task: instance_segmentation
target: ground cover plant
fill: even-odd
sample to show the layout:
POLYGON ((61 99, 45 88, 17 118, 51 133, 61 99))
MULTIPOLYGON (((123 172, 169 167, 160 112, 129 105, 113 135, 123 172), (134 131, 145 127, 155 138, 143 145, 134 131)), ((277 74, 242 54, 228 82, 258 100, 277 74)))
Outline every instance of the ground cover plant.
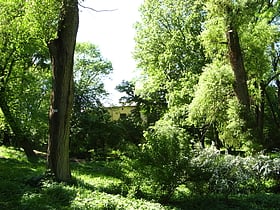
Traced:
MULTIPOLYGON (((86 161, 80 160, 72 161, 71 164, 73 171, 73 181, 70 183, 60 183, 56 182, 50 177, 44 176, 39 182, 35 179, 44 175, 45 169, 45 162, 44 158, 39 159, 37 163, 31 163, 27 161, 23 151, 1 146, 0 149, 0 205, 1 209, 83 209, 278 209, 280 202, 280 196, 276 194, 262 192, 254 194, 231 194, 225 197, 222 193, 198 194, 193 194, 183 185, 177 188, 169 202, 162 204, 145 195, 145 191, 136 193, 135 186, 140 184, 136 179, 133 183, 134 171, 129 169, 130 166, 125 158, 111 161, 86 161)), ((144 187, 143 189, 150 190, 144 187)))
POLYGON ((45 178, 38 183, 32 178, 40 176, 45 172, 45 165, 44 160, 34 163, 29 163, 22 151, 4 147, 0 147, 0 205, 1 209, 77 209, 163 209, 168 209, 160 204, 140 199, 127 198, 121 195, 122 184, 120 179, 114 177, 114 172, 104 163, 99 162, 95 163, 73 163, 74 182, 69 184, 53 182, 51 179, 45 178))

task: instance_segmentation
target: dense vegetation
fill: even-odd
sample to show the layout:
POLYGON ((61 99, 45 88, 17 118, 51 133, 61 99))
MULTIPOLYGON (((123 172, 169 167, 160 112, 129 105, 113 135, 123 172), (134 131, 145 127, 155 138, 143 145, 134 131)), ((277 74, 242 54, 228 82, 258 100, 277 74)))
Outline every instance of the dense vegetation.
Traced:
MULTIPOLYGON (((0 183, 0 205, 2 210, 19 209, 38 209, 42 210, 57 209, 95 209, 99 210, 110 209, 192 209, 278 209, 280 204, 279 195, 275 194, 259 192, 255 194, 247 195, 230 195, 226 197, 222 194, 215 193, 206 196, 205 194, 194 195, 183 185, 180 186, 172 197, 170 204, 161 204, 155 201, 148 199, 148 194, 152 195, 153 191, 146 186, 145 194, 144 195, 137 191, 137 186, 130 182, 134 176, 134 171, 127 170, 129 166, 124 162, 119 160, 109 161, 96 161, 86 162, 83 160, 72 160, 71 165, 73 172, 73 181, 67 184, 55 182, 49 177, 40 178, 45 170, 45 159, 43 158, 36 163, 29 163, 22 151, 1 146, 0 149, 0 174, 1 178, 0 183)), ((201 187, 200 192, 204 191, 201 187)))
POLYGON ((136 44, 134 56, 142 75, 132 81, 125 81, 116 88, 127 95, 120 99, 121 104, 135 104, 135 110, 125 119, 112 121, 108 111, 101 102, 107 96, 103 81, 112 71, 112 63, 101 56, 97 46, 90 43, 75 43, 75 27, 69 45, 65 30, 72 25, 67 9, 73 9, 83 2, 75 0, 46 1, 0 0, 0 53, 0 144, 5 145, 0 148, 0 209, 185 209, 279 209, 280 173, 280 79, 279 74, 280 53, 279 0, 253 0, 232 1, 224 0, 146 0, 140 8, 141 19, 136 25, 136 44), (55 65, 62 60, 56 50, 61 50, 67 58, 62 65, 55 65), (65 108, 61 116, 60 111, 54 107, 56 103, 65 108), (51 95, 52 100, 48 124, 49 99, 51 95), (69 95, 64 100, 54 94, 69 95), (71 122, 69 117, 71 104, 73 104, 71 122), (44 168, 46 157, 48 170, 44 168), (75 45, 75 56, 71 51, 75 45), (19 147, 25 151, 26 159, 19 147), (72 161, 69 168, 69 154, 72 161), (65 94, 63 85, 68 88, 65 94), (62 75, 64 71, 68 79, 62 75))

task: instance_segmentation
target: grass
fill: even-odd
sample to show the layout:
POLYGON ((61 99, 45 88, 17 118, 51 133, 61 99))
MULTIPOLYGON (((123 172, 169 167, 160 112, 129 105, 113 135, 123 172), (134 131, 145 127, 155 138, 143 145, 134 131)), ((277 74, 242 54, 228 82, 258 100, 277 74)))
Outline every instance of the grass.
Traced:
POLYGON ((141 199, 128 198, 122 195, 127 192, 120 178, 121 175, 108 166, 106 162, 72 163, 72 174, 76 181, 74 185, 69 185, 62 183, 58 183, 47 180, 43 181, 40 186, 32 186, 29 182, 32 177, 37 177, 41 175, 45 172, 45 164, 44 160, 34 163, 29 163, 22 151, 11 148, 2 147, 0 149, 0 209, 3 210, 31 210, 35 209, 39 210, 64 209, 82 210, 87 209, 154 209, 172 209, 161 205, 161 204, 141 199))
POLYGON ((40 185, 33 185, 29 182, 33 177, 37 177, 41 175, 45 172, 45 160, 43 159, 36 163, 29 163, 22 151, 11 148, 1 147, 0 149, 0 209, 31 210, 35 209, 42 210, 60 209, 65 210, 104 209, 153 209, 157 210, 164 209, 279 209, 280 203, 280 196, 277 194, 268 194, 236 195, 225 198, 223 195, 191 196, 184 187, 178 189, 172 202, 164 205, 150 200, 145 200, 143 197, 138 199, 130 195, 130 187, 123 181, 126 175, 120 168, 122 163, 117 161, 107 162, 98 161, 94 162, 71 162, 72 174, 75 180, 73 184, 58 183, 47 179, 42 181, 40 185))

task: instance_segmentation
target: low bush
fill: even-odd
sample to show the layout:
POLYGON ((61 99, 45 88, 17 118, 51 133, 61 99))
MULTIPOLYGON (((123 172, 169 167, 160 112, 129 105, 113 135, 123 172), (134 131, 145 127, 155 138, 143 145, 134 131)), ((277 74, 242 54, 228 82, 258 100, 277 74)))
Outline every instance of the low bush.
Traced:
POLYGON ((188 186, 192 188, 192 191, 198 193, 222 193, 227 195, 241 193, 251 193, 265 191, 269 190, 270 185, 276 184, 279 177, 280 167, 280 158, 271 158, 268 156, 262 154, 258 154, 254 156, 245 157, 235 156, 228 154, 222 154, 213 147, 210 147, 196 152, 196 155, 190 160, 191 175, 190 173, 191 180, 188 186))

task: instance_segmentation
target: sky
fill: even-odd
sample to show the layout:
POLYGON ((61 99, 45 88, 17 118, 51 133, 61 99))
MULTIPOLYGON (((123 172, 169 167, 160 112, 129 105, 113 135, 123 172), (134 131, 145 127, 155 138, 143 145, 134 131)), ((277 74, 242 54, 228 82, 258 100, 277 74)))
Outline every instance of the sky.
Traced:
POLYGON ((110 94, 109 98, 106 102, 107 105, 117 105, 118 100, 122 95, 115 90, 116 86, 122 82, 122 80, 131 80, 136 74, 136 63, 133 59, 132 54, 135 45, 134 42, 135 30, 133 26, 140 18, 140 14, 138 10, 140 6, 145 0, 86 0, 81 4, 87 7, 90 7, 96 10, 113 10, 115 11, 101 12, 95 12, 91 10, 80 7, 80 19, 79 28, 77 36, 77 42, 90 42, 98 46, 104 58, 112 62, 113 68, 113 72, 110 76, 110 80, 105 81, 105 88, 110 94))

